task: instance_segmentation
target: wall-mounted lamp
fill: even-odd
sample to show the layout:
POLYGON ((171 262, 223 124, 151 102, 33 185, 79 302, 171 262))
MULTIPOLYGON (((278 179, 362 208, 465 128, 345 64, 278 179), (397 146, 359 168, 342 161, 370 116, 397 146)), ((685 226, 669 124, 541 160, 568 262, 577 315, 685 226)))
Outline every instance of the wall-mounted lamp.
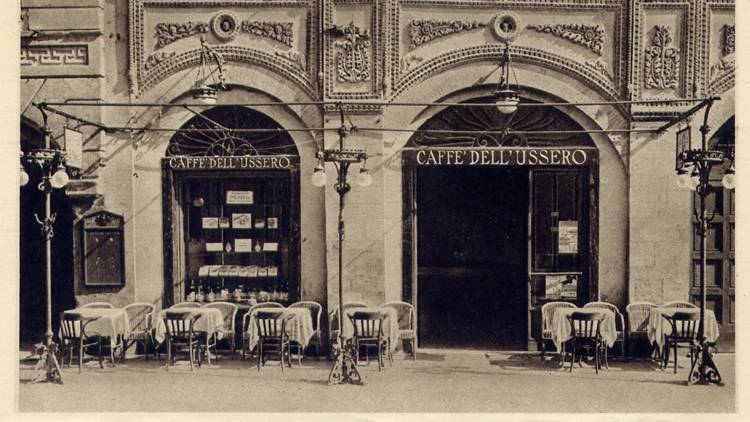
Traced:
POLYGON ((223 69, 224 58, 207 44, 204 36, 201 36, 201 47, 199 67, 196 76, 194 87, 190 92, 194 100, 206 105, 215 105, 217 101, 217 95, 218 89, 226 89, 225 79, 223 69), (211 68, 210 64, 211 60, 215 62, 217 67, 218 79, 214 77, 214 72, 211 68), (209 79, 213 82, 212 85, 207 84, 209 79))
POLYGON ((505 50, 501 67, 501 75, 494 93, 496 106, 500 113, 505 114, 511 114, 516 111, 520 101, 519 96, 519 88, 517 79, 515 73, 512 68, 511 59, 509 49, 509 44, 506 40, 505 45, 505 50), (511 86, 510 82, 511 74, 515 82, 515 87, 511 86))

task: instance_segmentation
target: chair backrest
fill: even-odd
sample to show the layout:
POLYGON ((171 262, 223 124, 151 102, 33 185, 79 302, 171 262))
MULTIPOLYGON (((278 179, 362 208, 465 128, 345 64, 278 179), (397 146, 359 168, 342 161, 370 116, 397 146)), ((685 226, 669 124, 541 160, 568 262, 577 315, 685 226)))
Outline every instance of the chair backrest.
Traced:
POLYGON ((249 313, 256 309, 265 308, 284 308, 284 307, 281 303, 275 302, 261 302, 254 305, 249 309, 249 313))
POLYGON ((700 314, 697 312, 676 312, 671 315, 661 315, 670 323, 672 331, 667 335, 672 339, 676 341, 691 341, 695 339, 697 334, 698 322, 700 318, 700 314))
POLYGON ((102 308, 107 309, 116 308, 112 304, 104 302, 93 302, 91 303, 85 304, 80 307, 85 308, 102 308))
POLYGON ((598 337, 600 332, 600 323, 605 317, 603 313, 595 312, 579 312, 577 311, 572 313, 568 316, 571 326, 571 335, 576 338, 591 339, 598 337))
POLYGON ((309 310, 313 323, 313 330, 316 331, 320 329, 320 322, 322 307, 319 303, 312 301, 299 301, 288 306, 288 308, 305 308, 309 310))
POLYGON ((224 331, 228 332, 233 334, 235 330, 235 320, 238 309, 238 306, 232 303, 226 302, 213 302, 206 305, 205 304, 205 308, 215 308, 220 310, 222 314, 224 323, 224 331))
POLYGON ((555 310, 559 308, 578 308, 575 304, 568 302, 557 301, 559 302, 549 302, 544 304, 541 311, 542 315, 542 330, 547 331, 551 329, 550 327, 555 310))
POLYGON ((414 307, 409 303, 401 301, 391 301, 393 302, 388 302, 382 305, 382 307, 388 307, 396 309, 397 312, 398 324, 400 330, 414 330, 414 307))
POLYGON ((606 302, 589 302, 584 305, 583 308, 605 309, 609 310, 614 313, 615 318, 616 330, 620 332, 624 332, 625 328, 624 316, 620 313, 618 308, 614 305, 610 303, 606 302))
POLYGON ((255 317, 259 339, 268 338, 278 338, 284 336, 286 332, 286 322, 294 315, 285 315, 283 310, 269 309, 262 309, 255 312, 255 317))
POLYGON ((138 332, 146 332, 151 329, 153 316, 155 310, 155 306, 149 303, 132 303, 123 307, 128 317, 129 326, 131 333, 138 332))
POLYGON ((168 309, 189 308, 198 308, 202 307, 202 304, 198 302, 181 302, 173 305, 168 309))
POLYGON ((660 306, 663 307, 684 308, 698 308, 698 306, 692 303, 684 301, 673 301, 671 302, 667 302, 660 306))
POLYGON ((193 337, 193 329, 195 320, 201 317, 201 315, 187 311, 170 311, 165 312, 164 319, 167 336, 173 339, 187 339, 193 337))
POLYGON ((76 340, 82 337, 85 337, 85 328, 88 323, 99 318, 96 317, 83 317, 82 315, 74 313, 61 313, 60 316, 61 330, 62 338, 67 339, 76 340))
POLYGON ((382 323, 386 316, 383 312, 362 311, 356 311, 348 315, 354 328, 354 336, 361 339, 373 339, 382 337, 382 323))
POLYGON ((656 304, 649 302, 636 302, 626 305, 626 312, 628 319, 629 333, 643 332, 647 332, 651 309, 657 306, 656 304))
POLYGON ((343 309, 345 312, 350 309, 357 308, 364 308, 368 307, 368 305, 362 302, 348 302, 343 304, 343 309))

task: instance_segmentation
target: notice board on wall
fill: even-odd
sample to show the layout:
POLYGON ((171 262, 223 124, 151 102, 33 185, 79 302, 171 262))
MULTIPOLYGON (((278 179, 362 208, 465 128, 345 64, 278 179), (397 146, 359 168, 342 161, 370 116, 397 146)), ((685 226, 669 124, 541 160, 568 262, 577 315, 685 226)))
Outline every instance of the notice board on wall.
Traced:
POLYGON ((84 286, 124 286, 124 263, 123 230, 124 220, 122 216, 105 211, 99 211, 84 217, 83 225, 84 271, 84 286))

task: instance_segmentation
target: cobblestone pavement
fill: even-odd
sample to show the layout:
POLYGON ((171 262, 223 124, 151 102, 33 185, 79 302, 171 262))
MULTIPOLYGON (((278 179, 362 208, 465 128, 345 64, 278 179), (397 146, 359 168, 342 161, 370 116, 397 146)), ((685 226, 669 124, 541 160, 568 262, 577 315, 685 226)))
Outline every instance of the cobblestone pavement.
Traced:
MULTIPOLYGON (((376 416, 363 420, 380 420, 385 413, 397 412, 398 420, 434 420, 404 413, 433 413, 439 416, 457 416, 454 412, 475 412, 477 417, 497 417, 497 412, 531 415, 576 412, 594 414, 603 412, 660 414, 665 413, 731 413, 736 411, 735 354, 717 354, 715 358, 725 386, 686 385, 689 358, 680 355, 678 371, 662 370, 648 359, 626 361, 610 356, 610 368, 595 373, 593 366, 574 366, 572 372, 560 367, 554 354, 542 362, 538 353, 513 352, 464 352, 427 350, 419 352, 415 363, 409 356, 397 354, 392 367, 388 365, 380 373, 375 363, 359 366, 364 381, 362 385, 327 385, 327 377, 333 362, 323 359, 305 358, 300 368, 296 361, 282 372, 276 362, 269 362, 258 372, 255 362, 222 356, 219 360, 191 371, 186 362, 179 362, 165 372, 164 361, 146 360, 140 355, 101 369, 94 358, 86 362, 80 375, 76 367, 63 367, 64 385, 27 383, 32 378, 34 361, 21 359, 17 389, 17 411, 26 412, 231 412, 227 416, 241 416, 246 412, 364 412, 375 412, 376 416)), ((265 417, 239 420, 270 420, 272 414, 265 417)), ((345 419, 345 414, 337 413, 336 421, 345 419)), ((154 420, 158 414, 151 413, 147 420, 154 420)))

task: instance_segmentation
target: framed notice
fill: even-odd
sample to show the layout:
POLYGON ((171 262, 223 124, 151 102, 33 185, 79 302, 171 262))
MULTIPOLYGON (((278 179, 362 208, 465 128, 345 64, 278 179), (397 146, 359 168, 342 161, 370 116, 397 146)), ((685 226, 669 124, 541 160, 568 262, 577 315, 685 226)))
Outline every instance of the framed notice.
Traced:
POLYGON ((266 252, 274 252, 278 251, 278 243, 276 242, 265 242, 263 245, 263 251, 266 252))
POLYGON ((219 219, 216 217, 203 217, 202 220, 202 228, 205 229, 218 229, 219 227, 219 219))
POLYGON ((251 252, 253 251, 252 244, 252 239, 235 239, 234 244, 235 242, 235 251, 238 252, 251 252))
POLYGON ((558 230, 558 254, 578 254, 578 221, 559 221, 558 230))
POLYGON ((230 190, 227 191, 226 204, 253 204, 253 191, 236 191, 230 190))
POLYGON ((270 229, 278 229, 278 218, 274 217, 270 217, 268 218, 267 219, 267 228, 270 229))
POLYGON ((223 250, 223 244, 220 242, 207 242, 206 245, 206 251, 209 252, 222 252, 223 250))
POLYGON ((680 130, 676 134, 676 160, 675 169, 679 170, 683 168, 685 164, 684 159, 682 153, 690 149, 691 143, 691 135, 690 125, 680 130))
POLYGON ((230 226, 230 222, 229 217, 219 217, 218 220, 218 227, 222 229, 231 227, 230 226))
POLYGON ((265 228, 265 222, 267 221, 263 218, 257 218, 255 219, 254 228, 258 229, 262 229, 265 228))
POLYGON ((560 299, 562 292, 562 282, 565 278, 565 275, 549 275, 545 277, 545 297, 548 299, 560 299))
POLYGON ((232 227, 235 229, 252 229, 252 215, 249 213, 232 213, 232 227))

